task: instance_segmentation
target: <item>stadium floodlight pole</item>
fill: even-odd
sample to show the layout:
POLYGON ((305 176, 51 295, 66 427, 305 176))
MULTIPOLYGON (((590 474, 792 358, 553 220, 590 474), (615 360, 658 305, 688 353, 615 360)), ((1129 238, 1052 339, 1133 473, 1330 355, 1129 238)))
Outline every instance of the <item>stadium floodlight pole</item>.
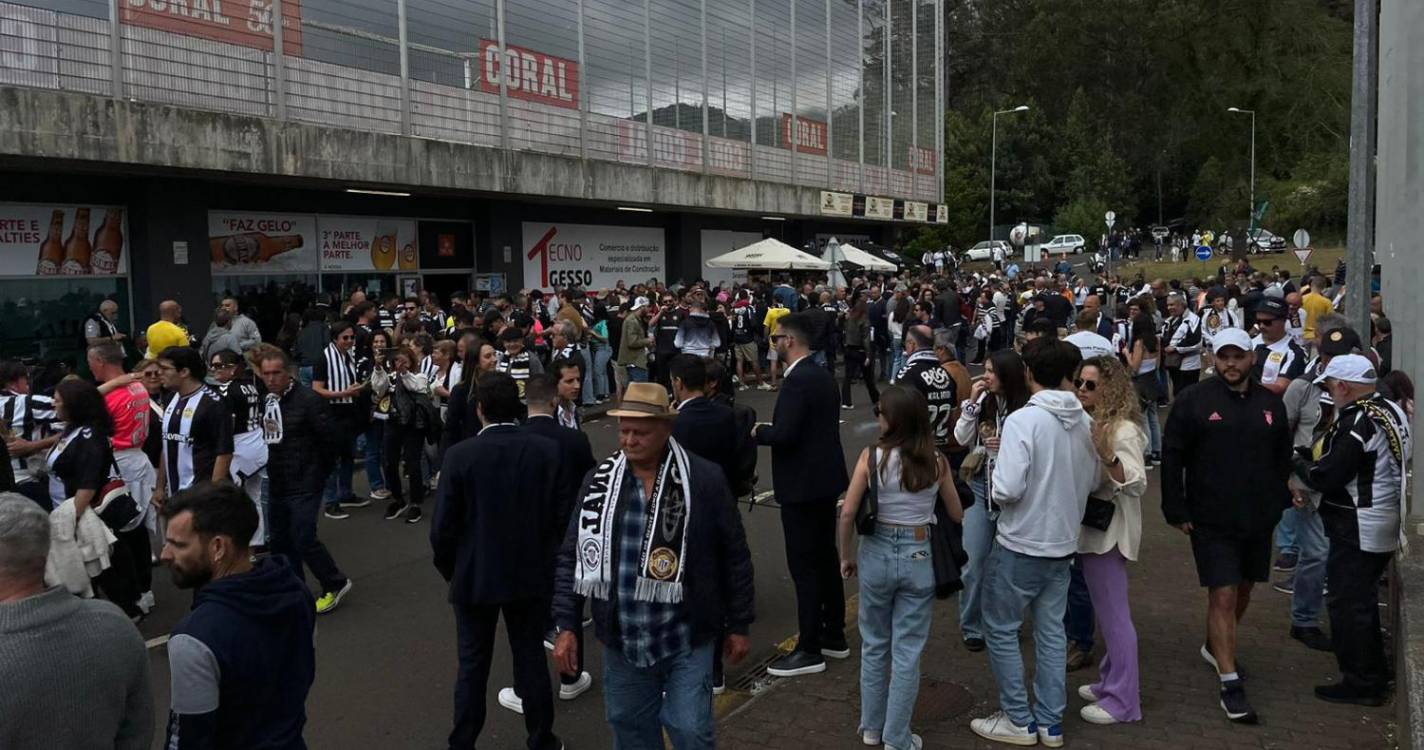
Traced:
POLYGON ((995 217, 996 179, 997 124, 997 119, 999 115, 1029 111, 1028 105, 1021 105, 1011 109, 994 112, 991 119, 991 175, 990 198, 990 226, 988 239, 992 242, 995 217))
POLYGON ((1256 207, 1254 196, 1255 149, 1256 111, 1230 106, 1226 111, 1230 113, 1249 114, 1251 118, 1250 161, 1250 205, 1248 213, 1248 219, 1247 230, 1249 234, 1256 207))

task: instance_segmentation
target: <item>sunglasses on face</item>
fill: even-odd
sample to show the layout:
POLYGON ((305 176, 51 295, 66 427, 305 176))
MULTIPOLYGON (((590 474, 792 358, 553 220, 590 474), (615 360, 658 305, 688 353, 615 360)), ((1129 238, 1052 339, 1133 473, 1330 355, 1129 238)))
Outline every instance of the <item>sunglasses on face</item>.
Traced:
POLYGON ((222 370, 234 368, 236 364, 225 364, 221 362, 212 362, 209 369, 214 370, 222 370))
POLYGON ((1092 392, 1096 391, 1098 384, 1096 380, 1078 378, 1073 381, 1074 384, 1077 389, 1092 392))
POLYGON ((1255 320, 1257 326, 1268 326, 1273 324, 1279 322, 1279 319, 1271 318, 1259 318, 1255 320))

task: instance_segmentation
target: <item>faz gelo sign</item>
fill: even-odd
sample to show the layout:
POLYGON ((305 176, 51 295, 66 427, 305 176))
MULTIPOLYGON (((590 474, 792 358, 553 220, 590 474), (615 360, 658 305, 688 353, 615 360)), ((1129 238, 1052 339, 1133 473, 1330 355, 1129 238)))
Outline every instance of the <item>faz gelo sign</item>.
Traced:
POLYGON ((499 44, 496 40, 480 39, 481 89, 490 93, 498 93, 500 89, 500 74, 504 74, 508 96, 571 109, 579 109, 579 67, 576 61, 505 44, 503 64, 500 59, 499 44))
MULTIPOLYGON (((119 6, 122 24, 151 28, 269 51, 273 49, 272 0, 120 0, 119 6)), ((301 0, 283 0, 283 47, 287 55, 302 56, 301 0)))
POLYGON ((826 122, 799 117, 795 118, 794 125, 795 134, 793 138, 793 116, 789 113, 783 113, 781 117, 781 147, 789 149, 794 141, 797 152, 826 155, 828 150, 828 129, 826 122))

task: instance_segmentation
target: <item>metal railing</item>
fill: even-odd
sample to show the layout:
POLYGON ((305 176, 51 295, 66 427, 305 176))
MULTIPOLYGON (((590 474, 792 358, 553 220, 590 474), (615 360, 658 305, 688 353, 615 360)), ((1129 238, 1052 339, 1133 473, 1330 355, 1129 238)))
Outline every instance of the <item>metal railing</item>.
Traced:
MULTIPOLYGON (((703 34, 699 83, 678 88, 672 114, 664 115, 666 91, 654 93, 650 46, 630 42, 626 95, 584 84, 570 102, 550 102, 551 97, 519 95, 506 76, 488 72, 482 52, 453 50, 408 39, 407 2, 428 19, 437 0, 364 0, 353 5, 351 24, 304 16, 299 0, 276 0, 244 17, 226 17, 225 27, 210 20, 213 11, 248 14, 248 4, 151 0, 64 0, 62 11, 0 1, 0 84, 70 91, 185 107, 505 148, 929 201, 941 200, 939 175, 865 163, 864 153, 855 161, 788 147, 781 136, 779 119, 787 101, 756 103, 757 82, 749 84, 752 116, 737 124, 744 138, 713 136, 712 118, 724 133, 730 114, 707 116, 718 95, 709 95, 708 56, 722 51, 707 49, 707 0, 690 0, 703 34), (208 18, 177 17, 175 6, 190 14, 208 7, 208 18), (615 98, 627 116, 606 114, 615 98), (682 127, 653 122, 677 118, 682 127), (270 20, 279 14, 286 22, 274 27, 270 20), (755 133, 773 133, 773 144, 755 133)), ((515 43, 505 38, 507 5, 528 16, 532 10, 516 0, 461 0, 486 4, 492 11, 488 31, 467 21, 471 49, 481 49, 480 35, 490 34, 493 60, 501 47, 519 58, 515 43)), ((576 50, 567 60, 580 75, 591 69, 584 57, 584 1, 559 3, 576 21, 576 50)), ((626 5, 646 20, 649 2, 626 5)), ((830 111, 832 86, 822 82, 826 100, 819 105, 830 111)), ((629 38, 649 36, 647 28, 628 29, 629 38)), ((826 45, 825 81, 829 81, 831 44, 826 45)), ((779 0, 793 5, 816 0, 779 0)), ((792 96, 793 129, 798 113, 792 96)))

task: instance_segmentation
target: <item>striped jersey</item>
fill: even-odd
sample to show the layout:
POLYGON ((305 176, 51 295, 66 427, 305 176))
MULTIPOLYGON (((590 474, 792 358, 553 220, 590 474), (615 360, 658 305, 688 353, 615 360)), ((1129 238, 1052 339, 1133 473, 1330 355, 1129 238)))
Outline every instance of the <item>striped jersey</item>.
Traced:
POLYGON ((1320 455, 1310 473, 1311 482, 1322 491, 1321 515, 1328 535, 1334 538, 1350 538, 1365 552, 1390 552, 1397 549, 1401 519, 1401 499, 1406 484, 1401 465, 1407 465, 1412 451, 1412 439, 1407 416, 1397 404, 1376 393, 1342 407, 1324 439, 1320 455))
POLYGON ((162 416, 163 455, 167 477, 167 491, 174 494, 196 482, 211 480, 218 456, 233 454, 233 422, 226 406, 217 394, 205 387, 200 387, 188 395, 173 394, 162 416))
MULTIPOLYGON (((19 394, 6 390, 0 392, 0 419, 14 437, 30 441, 45 439, 57 418, 52 398, 47 396, 32 394, 19 394)), ((12 467, 16 482, 28 481, 33 476, 28 467, 28 460, 24 457, 11 457, 12 467)))
POLYGON ((505 352, 500 352, 497 358, 496 371, 510 375, 516 382, 521 400, 525 399, 526 384, 531 372, 531 352, 526 349, 512 356, 505 352))
MULTIPOLYGON (((332 391, 344 391, 360 382, 359 371, 356 359, 352 351, 342 351, 333 342, 324 349, 322 358, 316 363, 313 373, 313 380, 323 383, 326 389, 332 391)), ((328 400, 332 404, 354 404, 354 398, 350 396, 328 400)))

